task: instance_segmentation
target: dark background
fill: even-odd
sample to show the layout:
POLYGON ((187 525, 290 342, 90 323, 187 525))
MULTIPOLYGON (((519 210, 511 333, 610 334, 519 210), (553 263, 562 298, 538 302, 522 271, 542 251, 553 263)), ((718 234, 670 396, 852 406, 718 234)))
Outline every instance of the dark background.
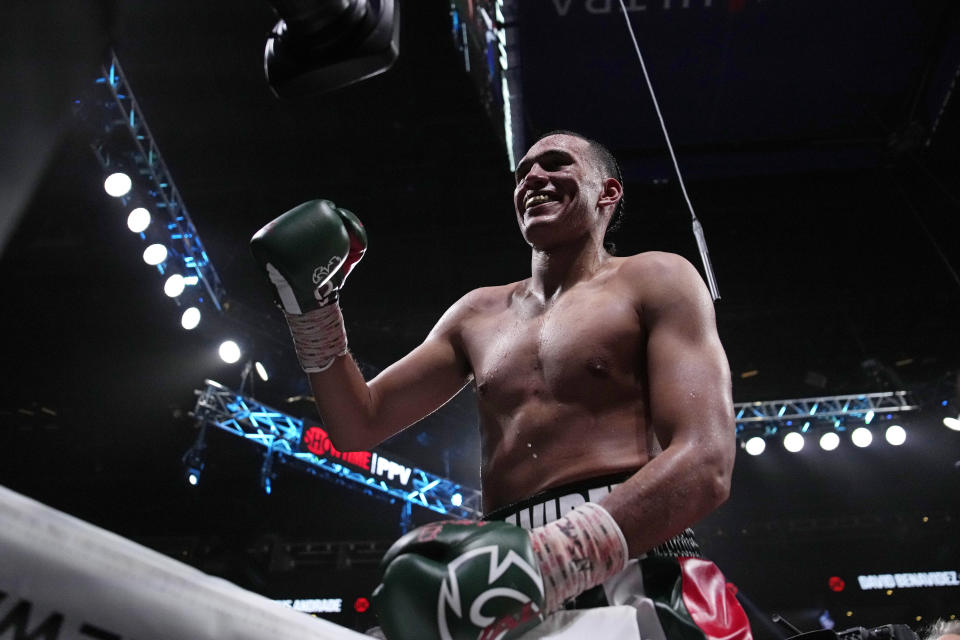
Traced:
MULTIPOLYGON (((449 4, 436 0, 402 2, 401 56, 390 72, 343 90, 293 104, 274 99, 262 75, 262 44, 274 19, 268 3, 173 2, 108 5, 106 31, 229 296, 223 316, 207 312, 198 331, 185 332, 156 272, 141 262, 142 241, 125 229, 126 211, 101 191, 102 173, 89 147, 94 128, 88 120, 66 117, 0 261, 4 297, 0 423, 0 484, 273 597, 343 597, 347 606, 375 584, 378 552, 399 533, 400 508, 281 467, 270 497, 259 489, 260 450, 223 432, 211 433, 204 479, 195 489, 185 484, 181 457, 197 434, 189 413, 205 377, 238 388, 242 364, 224 365, 215 354, 219 341, 230 336, 270 369, 273 378, 252 388, 259 399, 295 415, 312 416, 287 332, 247 251, 249 236, 268 220, 307 198, 326 197, 358 213, 371 234, 370 249, 342 296, 351 349, 371 376, 417 345, 445 308, 471 288, 525 278, 529 259, 512 214, 512 183, 499 123, 482 100, 483 70, 467 74, 450 29, 449 4)), ((956 504, 960 435, 941 426, 943 416, 957 413, 958 328, 958 109, 951 85, 960 59, 957 9, 952 2, 753 2, 652 2, 632 15, 698 215, 704 224, 722 296, 716 311, 739 402, 904 389, 914 392, 924 408, 903 418, 908 443, 824 452, 812 446, 793 456, 771 441, 764 456, 739 456, 731 500, 697 528, 704 546, 746 597, 759 637, 777 637, 765 619, 777 611, 807 631, 827 609, 839 628, 899 622, 919 627, 936 617, 960 614, 960 588, 859 592, 856 574, 960 569, 956 504), (848 588, 837 594, 826 587, 829 576, 844 577, 848 588)), ((558 127, 578 129, 610 145, 625 168, 627 217, 616 239, 621 254, 654 249, 678 252, 700 266, 689 222, 622 18, 595 2, 525 1, 517 18, 527 136, 558 127)), ((469 388, 445 408, 382 447, 435 472, 478 487, 479 441, 469 388)), ((26 36, 38 64, 19 63, 20 74, 58 77, 48 52, 72 23, 60 13, 26 36)), ((364 628, 370 616, 349 613, 332 619, 364 628)), ((75 97, 91 101, 95 87, 78 80, 75 97)), ((414 511, 416 523, 432 519, 432 513, 414 511)))

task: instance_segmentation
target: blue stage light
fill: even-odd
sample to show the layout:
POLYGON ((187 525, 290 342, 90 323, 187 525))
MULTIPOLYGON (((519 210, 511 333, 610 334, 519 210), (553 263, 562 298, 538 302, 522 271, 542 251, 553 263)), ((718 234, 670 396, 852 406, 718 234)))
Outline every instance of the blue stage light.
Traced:
POLYGON ((201 439, 184 454, 183 459, 186 482, 191 486, 198 486, 204 466, 204 452, 205 446, 202 442, 202 435, 201 439))

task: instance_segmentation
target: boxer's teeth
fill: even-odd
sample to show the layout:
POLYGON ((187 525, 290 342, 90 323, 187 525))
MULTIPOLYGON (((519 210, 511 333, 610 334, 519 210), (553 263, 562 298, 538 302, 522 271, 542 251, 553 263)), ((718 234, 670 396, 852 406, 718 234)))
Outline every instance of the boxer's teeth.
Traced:
POLYGON ((526 198, 526 209, 548 201, 551 199, 549 195, 542 194, 526 198))

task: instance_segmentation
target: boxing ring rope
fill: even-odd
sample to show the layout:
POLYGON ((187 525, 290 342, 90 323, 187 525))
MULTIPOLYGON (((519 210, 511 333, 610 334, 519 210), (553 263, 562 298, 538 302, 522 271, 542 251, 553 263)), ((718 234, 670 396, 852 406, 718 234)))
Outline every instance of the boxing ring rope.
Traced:
POLYGON ((11 628, 15 638, 79 639, 196 640, 341 640, 360 639, 368 637, 294 610, 202 572, 124 538, 0 487, 0 604, 0 636, 11 628))

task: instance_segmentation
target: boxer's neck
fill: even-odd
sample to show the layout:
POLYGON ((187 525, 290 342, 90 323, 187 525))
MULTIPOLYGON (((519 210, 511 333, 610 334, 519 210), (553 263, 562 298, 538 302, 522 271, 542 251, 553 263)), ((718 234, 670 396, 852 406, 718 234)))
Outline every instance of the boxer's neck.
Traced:
POLYGON ((602 246, 602 241, 598 244, 593 237, 587 236, 582 242, 569 244, 548 250, 533 249, 531 260, 531 277, 528 289, 545 303, 555 298, 579 282, 590 279, 603 265, 609 259, 609 255, 602 246))

